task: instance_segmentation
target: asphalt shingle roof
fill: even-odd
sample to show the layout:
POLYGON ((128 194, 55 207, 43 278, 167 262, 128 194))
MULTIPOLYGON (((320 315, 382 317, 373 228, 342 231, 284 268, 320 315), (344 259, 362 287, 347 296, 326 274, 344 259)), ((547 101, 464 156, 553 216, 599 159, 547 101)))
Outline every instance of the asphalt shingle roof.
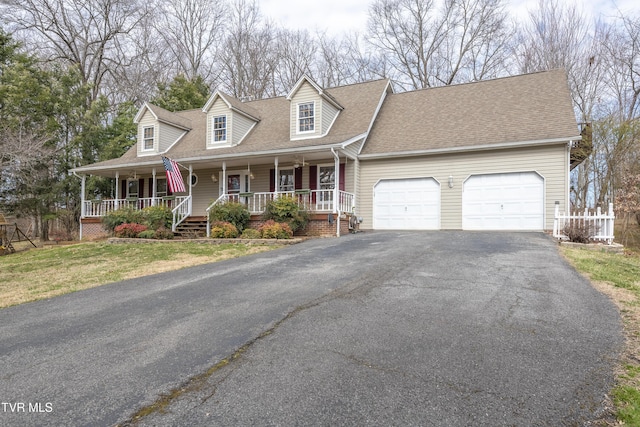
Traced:
POLYGON ((519 142, 549 140, 579 136, 565 72, 561 70, 549 71, 466 84, 447 86, 394 94, 387 96, 361 153, 365 155, 418 151, 441 150, 519 142))

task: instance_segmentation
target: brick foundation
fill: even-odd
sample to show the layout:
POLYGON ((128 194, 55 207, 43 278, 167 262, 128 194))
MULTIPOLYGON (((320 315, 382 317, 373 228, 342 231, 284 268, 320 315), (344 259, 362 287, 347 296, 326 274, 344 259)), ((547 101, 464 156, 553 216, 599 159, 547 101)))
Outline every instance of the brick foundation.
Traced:
MULTIPOLYGON (((323 237, 336 236, 338 214, 312 214, 310 217, 310 221, 304 230, 298 230, 293 234, 296 236, 321 236, 323 237), (329 215, 331 215, 333 219, 333 223, 329 223, 329 215)), ((248 227, 256 229, 265 222, 260 215, 252 215, 248 227)), ((348 218, 344 216, 340 218, 340 234, 344 235, 349 233, 348 224, 348 218)))

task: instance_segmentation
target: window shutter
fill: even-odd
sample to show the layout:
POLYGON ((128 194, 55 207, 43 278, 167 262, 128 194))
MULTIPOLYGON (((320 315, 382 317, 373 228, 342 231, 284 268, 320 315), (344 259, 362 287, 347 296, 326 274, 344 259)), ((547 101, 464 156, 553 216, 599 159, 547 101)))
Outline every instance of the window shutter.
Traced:
POLYGON ((126 179, 121 181, 121 186, 120 199, 125 199, 127 196, 127 181, 126 179))
POLYGON ((270 169, 270 177, 269 184, 270 192, 274 192, 275 190, 275 169, 270 169))
POLYGON ((294 169, 294 189, 297 190, 302 189, 302 166, 298 168, 294 169))
POLYGON ((339 190, 344 191, 345 191, 345 165, 346 164, 343 163, 339 164, 339 190))
POLYGON ((149 192, 148 197, 153 197, 153 190, 154 192, 153 183, 153 177, 152 177, 148 179, 148 184, 149 192))
POLYGON ((145 197, 144 196, 144 183, 146 181, 142 178, 140 179, 139 180, 138 197, 141 198, 145 197))
POLYGON ((317 165, 311 165, 309 168, 309 186, 311 190, 316 190, 317 188, 317 165))

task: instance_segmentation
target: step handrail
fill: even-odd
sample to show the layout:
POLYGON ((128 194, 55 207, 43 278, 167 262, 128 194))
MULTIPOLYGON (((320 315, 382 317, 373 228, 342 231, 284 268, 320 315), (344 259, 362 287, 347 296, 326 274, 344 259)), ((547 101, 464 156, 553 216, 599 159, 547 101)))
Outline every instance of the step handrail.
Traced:
POLYGON ((206 234, 209 239, 210 236, 210 232, 211 234, 210 227, 210 220, 209 213, 212 208, 219 203, 221 203, 227 200, 228 196, 225 194, 223 194, 216 200, 210 205, 206 208, 207 225, 206 234))

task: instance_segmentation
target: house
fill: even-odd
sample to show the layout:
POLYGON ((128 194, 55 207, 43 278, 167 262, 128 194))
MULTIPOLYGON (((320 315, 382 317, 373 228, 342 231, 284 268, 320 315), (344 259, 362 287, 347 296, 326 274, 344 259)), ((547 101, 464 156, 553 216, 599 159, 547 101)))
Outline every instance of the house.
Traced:
POLYGON ((84 237, 101 231, 100 217, 109 211, 125 205, 140 208, 161 203, 174 210, 174 228, 205 215, 212 204, 232 200, 244 202, 257 220, 267 201, 283 193, 298 197, 314 215, 309 234, 342 234, 359 219, 361 229, 551 230, 556 203, 563 209, 569 205, 569 176, 573 154, 582 138, 574 117, 565 71, 557 70, 394 94, 389 80, 378 80, 326 89, 304 75, 286 96, 243 102, 217 90, 201 109, 171 113, 146 102, 134 118, 138 128, 138 142, 120 158, 76 168, 72 171, 83 178, 81 232, 84 237), (87 200, 83 185, 88 174, 115 178, 113 200, 87 200), (173 195, 168 192, 162 155, 177 161, 183 168, 186 192, 173 195))

